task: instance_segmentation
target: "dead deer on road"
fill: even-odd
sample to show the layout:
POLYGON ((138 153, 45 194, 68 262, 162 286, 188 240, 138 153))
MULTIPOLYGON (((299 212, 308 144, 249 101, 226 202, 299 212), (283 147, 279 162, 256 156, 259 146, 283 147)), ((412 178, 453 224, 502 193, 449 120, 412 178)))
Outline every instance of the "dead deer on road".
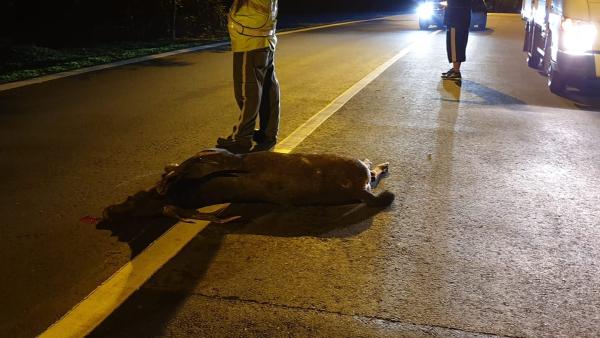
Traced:
POLYGON ((338 155, 264 152, 257 152, 245 154, 234 154, 222 149, 209 149, 201 152, 179 164, 167 165, 159 183, 147 192, 153 200, 152 208, 160 208, 163 215, 181 219, 196 219, 213 221, 223 223, 239 217, 234 217, 225 219, 219 218, 216 213, 202 213, 195 210, 203 206, 231 202, 260 202, 291 206, 314 205, 339 205, 364 202, 369 206, 388 206, 394 199, 394 194, 387 190, 375 196, 371 191, 388 171, 388 164, 384 163, 373 167, 368 159, 363 161, 338 155))

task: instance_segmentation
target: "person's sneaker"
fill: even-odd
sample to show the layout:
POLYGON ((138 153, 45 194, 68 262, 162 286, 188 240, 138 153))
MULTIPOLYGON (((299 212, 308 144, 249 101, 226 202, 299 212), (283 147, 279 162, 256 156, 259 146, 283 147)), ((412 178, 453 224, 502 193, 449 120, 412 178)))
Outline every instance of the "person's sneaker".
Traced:
POLYGON ((251 148, 251 141, 246 142, 242 142, 228 138, 221 138, 219 137, 217 141, 216 148, 225 149, 232 153, 237 154, 241 154, 250 152, 251 148))
POLYGON ((447 75, 452 73, 453 71, 454 73, 454 68, 450 68, 447 72, 444 72, 440 75, 443 77, 447 76, 447 75))
POLYGON ((270 151, 274 149, 277 142, 274 140, 272 141, 264 141, 257 144, 252 148, 251 152, 268 151, 270 151))
POLYGON ((462 79, 460 71, 457 71, 453 69, 452 69, 447 72, 442 74, 442 79, 449 80, 460 80, 462 79))

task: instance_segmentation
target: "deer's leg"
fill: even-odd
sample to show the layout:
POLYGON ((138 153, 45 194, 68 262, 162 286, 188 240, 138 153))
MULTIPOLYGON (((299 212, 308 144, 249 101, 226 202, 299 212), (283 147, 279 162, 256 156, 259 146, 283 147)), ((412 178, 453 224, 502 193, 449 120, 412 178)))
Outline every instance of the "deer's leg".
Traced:
POLYGON ((383 163, 379 164, 370 170, 371 175, 370 184, 371 188, 375 188, 378 184, 381 178, 385 177, 387 174, 389 170, 389 163, 385 162, 387 163, 383 163))
POLYGON ((185 209, 172 205, 168 205, 163 207, 162 214, 166 216, 178 219, 182 221, 190 222, 188 220, 203 220, 212 222, 217 223, 227 223, 241 218, 241 216, 236 216, 225 218, 220 218, 218 214, 224 210, 220 209, 214 212, 208 213, 203 213, 198 211, 194 209, 185 209))
POLYGON ((387 190, 377 195, 375 195, 369 191, 365 190, 360 192, 360 193, 357 197, 368 206, 386 206, 390 205, 393 201, 395 197, 395 195, 387 190))

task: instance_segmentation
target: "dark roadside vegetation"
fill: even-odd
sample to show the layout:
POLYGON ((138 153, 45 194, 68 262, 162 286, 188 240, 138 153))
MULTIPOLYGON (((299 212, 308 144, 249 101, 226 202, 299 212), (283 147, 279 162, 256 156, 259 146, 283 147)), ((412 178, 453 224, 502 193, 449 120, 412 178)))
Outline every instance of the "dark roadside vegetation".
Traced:
MULTIPOLYGON (((227 39, 226 16, 232 0, 68 0, 46 1, 6 0, 0 2, 0 83, 9 82, 131 58, 185 48, 227 39)), ((280 0, 278 30, 296 27, 389 14, 412 10, 416 0, 354 0, 350 1, 328 0, 280 0)), ((500 0, 511 3, 504 7, 515 7, 512 3, 521 0, 500 0)))

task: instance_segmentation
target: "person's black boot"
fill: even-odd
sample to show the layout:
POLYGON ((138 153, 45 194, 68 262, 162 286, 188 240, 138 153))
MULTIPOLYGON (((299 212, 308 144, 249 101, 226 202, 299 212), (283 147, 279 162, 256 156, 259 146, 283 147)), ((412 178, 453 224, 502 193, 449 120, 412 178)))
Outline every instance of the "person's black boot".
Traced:
POLYGON ((270 151, 274 149, 276 145, 276 140, 271 140, 273 141, 265 141, 258 143, 252 148, 251 152, 268 151, 270 151))
POLYGON ((231 138, 222 138, 218 137, 217 143, 215 147, 227 150, 232 153, 237 154, 241 154, 250 152, 252 145, 250 139, 246 142, 242 141, 234 140, 231 138))

